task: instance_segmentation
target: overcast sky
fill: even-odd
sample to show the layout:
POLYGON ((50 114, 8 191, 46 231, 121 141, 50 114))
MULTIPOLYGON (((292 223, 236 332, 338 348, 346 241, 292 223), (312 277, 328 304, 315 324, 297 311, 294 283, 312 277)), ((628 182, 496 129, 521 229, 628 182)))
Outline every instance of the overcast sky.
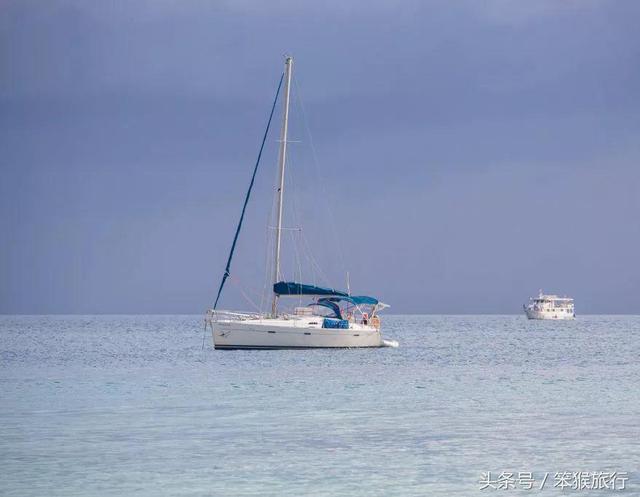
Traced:
MULTIPOLYGON (((285 225, 304 230, 285 232, 284 276, 343 288, 349 271, 352 292, 379 296, 397 313, 515 313, 539 289, 575 296, 577 313, 640 313, 640 2, 583 0, 395 2, 131 1, 10 1, 0 3, 0 313, 199 313, 212 305, 286 53, 295 57, 289 169, 285 225)), ((263 291, 280 117, 277 113, 232 269, 233 279, 221 301, 222 308, 251 309, 239 289, 258 305, 263 291)))

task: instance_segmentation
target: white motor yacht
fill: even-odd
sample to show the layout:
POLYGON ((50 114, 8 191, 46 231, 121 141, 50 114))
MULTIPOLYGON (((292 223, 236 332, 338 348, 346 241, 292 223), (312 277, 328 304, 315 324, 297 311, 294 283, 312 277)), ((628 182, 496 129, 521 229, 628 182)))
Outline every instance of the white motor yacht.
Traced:
POLYGON ((549 320, 570 320, 575 318, 574 299, 567 297, 560 297, 556 295, 544 294, 541 289, 539 294, 536 298, 531 298, 528 304, 523 305, 525 313, 528 319, 549 320))

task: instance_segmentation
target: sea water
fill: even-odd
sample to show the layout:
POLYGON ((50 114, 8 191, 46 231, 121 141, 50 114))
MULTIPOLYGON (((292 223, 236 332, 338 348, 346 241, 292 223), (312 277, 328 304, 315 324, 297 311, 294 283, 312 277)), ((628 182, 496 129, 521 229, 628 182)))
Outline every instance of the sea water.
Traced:
POLYGON ((401 342, 398 349, 243 351, 214 351, 209 333, 203 335, 203 316, 1 316, 0 326, 0 496, 158 496, 162 495, 395 496, 553 495, 571 493, 583 495, 640 495, 640 316, 581 316, 569 322, 531 321, 515 316, 387 316, 383 321, 384 334, 401 342), (566 473, 619 472, 626 490, 560 490, 558 475, 566 473), (480 488, 490 478, 512 474, 506 489, 480 488), (535 488, 525 491, 520 475, 531 473, 535 488))

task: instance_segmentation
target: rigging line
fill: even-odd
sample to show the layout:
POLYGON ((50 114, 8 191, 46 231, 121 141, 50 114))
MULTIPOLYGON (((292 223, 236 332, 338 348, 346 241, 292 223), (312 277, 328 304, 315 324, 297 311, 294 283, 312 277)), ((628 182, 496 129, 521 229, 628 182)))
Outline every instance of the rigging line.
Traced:
MULTIPOLYGON (((300 243, 300 251, 305 257, 308 262, 311 269, 312 282, 315 286, 317 278, 321 279, 329 288, 331 285, 328 279, 325 275, 321 267, 316 260, 305 233, 301 230, 298 240, 300 243)), ((292 209, 294 217, 294 221, 301 225, 302 223, 300 216, 300 201, 298 188, 296 184, 294 183, 291 188, 293 196, 292 209)))
MULTIPOLYGON (((296 254, 299 270, 300 281, 302 281, 302 260, 300 253, 304 254, 310 266, 312 283, 316 286, 316 276, 318 275, 323 279, 327 286, 331 286, 328 280, 324 275, 321 268, 314 258, 309 244, 302 239, 304 235, 301 228, 299 231, 301 236, 297 238, 292 237, 292 241, 296 254)), ((287 181, 291 192, 292 202, 291 202, 294 224, 302 226, 301 206, 299 182, 295 180, 297 177, 292 171, 299 172, 294 168, 290 168, 291 173, 287 181)), ((300 162, 304 165, 304 160, 300 162)))
MULTIPOLYGON (((297 175, 300 171, 296 169, 295 174, 290 175, 290 188, 292 192, 292 211, 294 224, 295 224, 301 227, 303 225, 302 212, 300 197, 300 181, 295 181, 301 176, 297 175)), ((294 262, 297 263, 298 269, 298 281, 303 282, 303 260, 300 254, 304 254, 308 261, 309 259, 301 238, 302 232, 302 227, 298 231, 298 236, 294 236, 297 234, 292 232, 291 236, 295 254, 295 258, 294 262)), ((315 285, 315 271, 312 265, 311 268, 312 283, 315 285)), ((299 305, 302 306, 302 296, 299 296, 299 305)), ((304 163, 304 161, 300 161, 300 163, 304 163)), ((295 273, 295 266, 294 268, 294 275, 295 273)))
MULTIPOLYGON (((298 281, 303 282, 302 275, 302 267, 295 237, 295 233, 291 232, 291 237, 294 250, 294 281, 298 281), (296 269, 295 264, 297 264, 298 273, 298 277, 296 280, 296 269)), ((300 306, 301 304, 301 297, 300 300, 300 306)))
POLYGON ((250 184, 244 202, 239 222, 235 234, 227 262, 217 295, 213 308, 215 311, 226 280, 230 275, 230 267, 233 255, 242 225, 246 209, 255 180, 256 175, 272 119, 284 77, 284 72, 281 76, 273 103, 258 155, 254 168, 250 184))
MULTIPOLYGON (((275 216, 276 218, 277 202, 276 195, 273 195, 269 216, 266 228, 267 244, 267 249, 265 253, 265 273, 263 290, 264 294, 264 302, 260 304, 262 306, 265 302, 268 307, 270 299, 270 294, 274 288, 270 288, 272 283, 272 276, 274 268, 274 262, 276 239, 276 232, 271 233, 269 228, 273 223, 275 216)), ((277 192, 279 181, 279 173, 276 167, 273 178, 272 191, 277 192)))
POLYGON ((303 231, 300 232, 303 241, 306 247, 305 254, 307 258, 312 265, 317 271, 318 275, 324 282, 327 286, 332 287, 328 279, 322 270, 322 269, 313 256, 310 246, 310 244, 303 231))
POLYGON ((234 277, 230 277, 231 282, 236 286, 242 295, 248 303, 258 310, 258 313, 262 313, 260 309, 255 303, 244 291, 238 279, 234 277))
MULTIPOLYGON (((299 190, 297 176, 298 171, 294 168, 290 167, 291 173, 288 180, 290 190, 292 194, 291 210, 294 224, 302 227, 302 221, 300 213, 299 190)), ((296 265, 297 263, 298 275, 298 281, 302 282, 302 266, 300 256, 300 248, 294 232, 291 232, 291 241, 293 246, 294 254, 293 267, 294 281, 296 281, 296 265)), ((289 156, 292 159, 296 158, 296 153, 289 156)), ((292 160, 293 164, 297 164, 296 160, 292 160)))
MULTIPOLYGON (((300 198, 300 189, 299 181, 294 181, 299 177, 292 174, 290 179, 292 195, 292 210, 294 223, 299 226, 303 226, 301 211, 302 213, 300 198)), ((299 267, 299 281, 302 281, 302 259, 299 253, 303 253, 307 260, 310 260, 306 252, 300 237, 296 238, 292 237, 292 242, 296 251, 297 262, 299 267)), ((315 271, 312 265, 311 270, 312 283, 315 285, 315 271)), ((304 167, 307 162, 304 160, 300 160, 300 164, 304 167)), ((296 169, 296 173, 301 172, 296 169)))
MULTIPOLYGON (((265 229, 266 242, 265 261, 265 271, 263 287, 263 295, 261 299, 261 310, 265 304, 269 306, 270 294, 274 289, 270 288, 271 276, 273 273, 273 262, 275 253, 276 233, 271 233, 270 227, 273 223, 276 213, 276 195, 273 195, 268 218, 265 229)), ((273 179, 272 190, 277 193, 279 175, 276 167, 273 179)))
POLYGON ((260 305, 261 313, 265 303, 267 290, 268 272, 269 265, 268 260, 270 254, 271 246, 271 240, 270 233, 267 227, 265 235, 265 264, 264 262, 265 274, 263 280, 262 293, 261 291, 260 305))
MULTIPOLYGON (((270 229, 273 220, 275 207, 275 199, 273 197, 271 207, 268 212, 267 220, 265 228, 265 261, 264 266, 265 270, 260 306, 261 313, 267 300, 268 301, 267 289, 269 278, 269 274, 271 274, 271 266, 270 264, 273 244, 275 235, 272 238, 270 229)), ((276 184, 277 176, 274 180, 273 189, 276 190, 276 184)))
MULTIPOLYGON (((328 199, 325 182, 323 181, 319 171, 319 163, 315 146, 308 121, 307 115, 302 98, 302 93, 296 76, 293 79, 296 90, 295 94, 301 109, 305 128, 309 140, 317 181, 320 185, 324 199, 328 199)), ((338 253, 343 271, 346 271, 346 266, 340 240, 336 228, 335 217, 330 202, 326 201, 326 206, 329 213, 329 218, 338 253)))

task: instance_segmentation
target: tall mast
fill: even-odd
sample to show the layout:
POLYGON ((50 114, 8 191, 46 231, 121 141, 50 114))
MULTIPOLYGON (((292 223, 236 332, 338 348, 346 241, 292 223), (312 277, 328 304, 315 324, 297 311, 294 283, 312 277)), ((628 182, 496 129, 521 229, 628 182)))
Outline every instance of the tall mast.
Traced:
MULTIPOLYGON (((290 87, 293 61, 293 57, 287 56, 285 60, 285 77, 284 98, 283 121, 280 140, 279 157, 279 180, 277 194, 277 221, 276 234, 275 257, 273 280, 274 285, 279 281, 280 273, 281 234, 282 228, 283 206, 284 182, 287 146, 288 124, 290 96, 290 87)), ((278 296, 274 291, 272 306, 272 315, 275 317, 277 313, 278 296)))

